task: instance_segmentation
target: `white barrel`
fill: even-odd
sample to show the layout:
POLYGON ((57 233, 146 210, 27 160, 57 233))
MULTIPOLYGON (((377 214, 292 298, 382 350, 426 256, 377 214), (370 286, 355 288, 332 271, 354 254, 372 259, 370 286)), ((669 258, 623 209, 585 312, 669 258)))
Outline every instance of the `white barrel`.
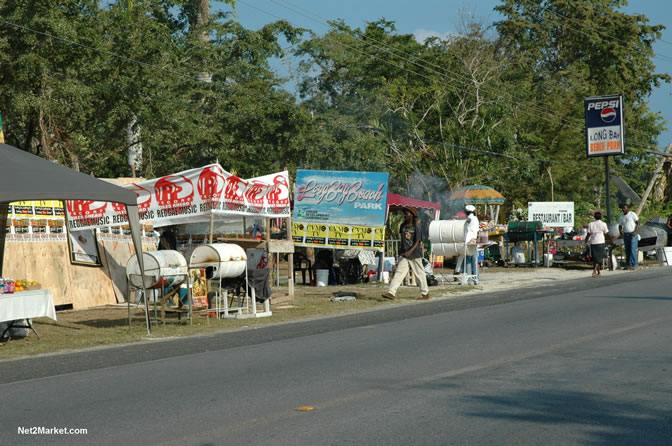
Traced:
MULTIPOLYGON (((327 286, 328 284, 329 270, 327 269, 317 269, 316 272, 316 285, 319 286, 327 286)), ((376 277, 372 275, 374 278, 376 277)))
POLYGON ((433 243, 465 243, 465 232, 466 220, 436 220, 429 223, 429 240, 433 243))
POLYGON ((206 268, 206 279, 216 279, 237 277, 245 272, 247 265, 247 256, 245 250, 237 244, 216 243, 214 244, 206 244, 198 246, 191 254, 189 265, 190 268, 206 268))
MULTIPOLYGON (((145 270, 144 281, 145 288, 152 288, 160 285, 161 279, 170 280, 168 284, 182 281, 188 273, 186 260, 180 252, 172 250, 163 250, 159 251, 143 251, 143 261, 145 270)), ((126 267, 126 275, 132 285, 139 288, 143 286, 143 281, 138 260, 137 255, 133 255, 129 260, 126 267)))
POLYGON ((472 255, 476 254, 477 250, 477 245, 472 243, 473 244, 457 243, 432 243, 432 253, 435 255, 450 257, 455 256, 465 255, 465 248, 466 250, 466 255, 472 255))

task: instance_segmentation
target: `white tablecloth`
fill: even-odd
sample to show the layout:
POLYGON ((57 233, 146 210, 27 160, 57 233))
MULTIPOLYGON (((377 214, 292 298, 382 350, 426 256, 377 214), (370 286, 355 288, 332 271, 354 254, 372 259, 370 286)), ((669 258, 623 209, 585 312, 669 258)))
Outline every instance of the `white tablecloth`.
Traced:
POLYGON ((30 319, 40 317, 48 317, 56 321, 56 313, 53 301, 53 296, 49 290, 35 290, 31 291, 26 291, 10 294, 0 294, 0 322, 25 319, 30 319))

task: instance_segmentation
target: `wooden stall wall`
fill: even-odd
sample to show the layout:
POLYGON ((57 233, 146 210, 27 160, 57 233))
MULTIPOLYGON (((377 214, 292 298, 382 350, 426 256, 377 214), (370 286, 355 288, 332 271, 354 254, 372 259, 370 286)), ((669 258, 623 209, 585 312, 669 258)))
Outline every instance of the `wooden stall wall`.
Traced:
MULTIPOLYGON (((98 245, 103 267, 73 265, 70 260, 67 242, 32 242, 28 243, 16 242, 5 244, 4 276, 15 279, 25 279, 39 282, 43 288, 51 290, 55 305, 72 305, 73 309, 81 309, 125 302, 127 294, 125 271, 126 263, 135 252, 132 242, 122 241, 99 241, 98 245)), ((143 245, 143 250, 155 249, 155 245, 143 245)))

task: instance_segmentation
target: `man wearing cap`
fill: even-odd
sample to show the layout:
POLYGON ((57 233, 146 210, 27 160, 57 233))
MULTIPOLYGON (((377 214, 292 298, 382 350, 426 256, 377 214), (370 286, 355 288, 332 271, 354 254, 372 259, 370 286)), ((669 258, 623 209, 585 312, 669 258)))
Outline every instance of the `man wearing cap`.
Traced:
POLYGON ((401 241, 401 255, 388 291, 381 296, 387 299, 395 299, 396 291, 408 273, 410 267, 415 276, 419 285, 421 294, 420 299, 424 300, 429 299, 429 292, 424 269, 423 264, 422 230, 416 219, 417 217, 417 211, 412 208, 405 208, 403 212, 405 221, 401 225, 399 230, 401 241))
MULTIPOLYGON (((476 207, 472 205, 465 205, 465 212, 467 215, 467 220, 465 224, 465 243, 470 244, 476 244, 477 242, 479 227, 479 221, 475 214, 476 207)), ((478 251, 476 250, 475 254, 466 256, 466 266, 465 271, 467 275, 474 276, 474 277, 468 281, 478 286, 480 279, 478 264, 478 251)))

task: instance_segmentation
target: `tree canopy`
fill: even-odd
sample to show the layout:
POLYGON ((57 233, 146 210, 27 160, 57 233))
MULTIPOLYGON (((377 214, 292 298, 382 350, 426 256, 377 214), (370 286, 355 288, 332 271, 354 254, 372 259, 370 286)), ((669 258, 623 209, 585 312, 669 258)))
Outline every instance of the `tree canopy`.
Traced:
POLYGON ((398 33, 393 22, 374 18, 362 28, 353 28, 340 20, 331 21, 329 31, 320 36, 281 20, 257 30, 247 29, 235 20, 235 1, 220 2, 214 14, 205 0, 122 1, 46 0, 40 2, 0 1, 0 100, 7 142, 44 157, 98 176, 129 176, 127 150, 131 144, 142 143, 144 161, 139 175, 152 177, 217 161, 237 175, 250 177, 288 168, 383 171, 391 173, 392 190, 436 201, 445 200, 450 189, 471 184, 486 184, 502 192, 512 206, 525 206, 527 201, 572 200, 586 207, 601 207, 604 195, 603 160, 586 158, 582 100, 589 96, 618 93, 625 97, 626 154, 612 160, 613 171, 637 190, 643 190, 657 161, 645 152, 656 147, 664 121, 648 107, 652 88, 670 80, 670 75, 656 72, 652 47, 664 26, 650 24, 646 16, 623 13, 624 0, 503 0, 496 8, 502 19, 492 25, 466 22, 452 37, 418 42, 414 36, 398 33), (289 91, 288 80, 277 75, 273 60, 293 57, 300 62, 296 81, 299 97, 289 91))

